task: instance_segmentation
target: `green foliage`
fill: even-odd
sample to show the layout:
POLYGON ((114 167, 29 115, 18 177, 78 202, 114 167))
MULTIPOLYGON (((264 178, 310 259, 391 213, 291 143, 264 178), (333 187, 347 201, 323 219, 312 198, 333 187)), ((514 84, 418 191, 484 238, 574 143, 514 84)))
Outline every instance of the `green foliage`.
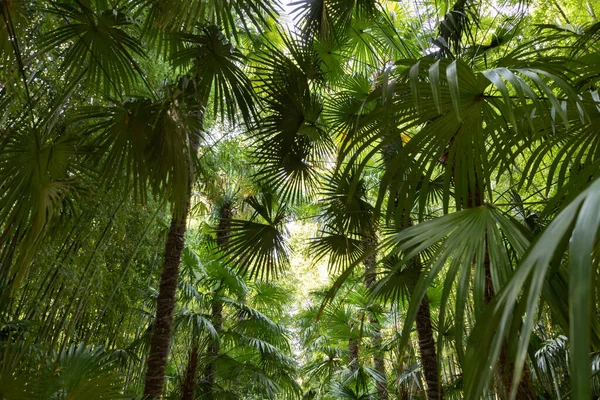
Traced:
POLYGON ((300 0, 283 5, 276 1, 170 0, 145 1, 67 0, 60 2, 0 0, 0 397, 10 399, 131 399, 142 393, 151 336, 163 320, 156 306, 165 254, 180 263, 174 307, 174 332, 167 346, 165 398, 306 399, 461 398, 590 398, 597 395, 600 345, 598 244, 600 185, 599 27, 597 1, 529 2, 447 1, 300 0), (186 238, 177 238, 181 256, 164 251, 170 218, 189 223, 186 238))

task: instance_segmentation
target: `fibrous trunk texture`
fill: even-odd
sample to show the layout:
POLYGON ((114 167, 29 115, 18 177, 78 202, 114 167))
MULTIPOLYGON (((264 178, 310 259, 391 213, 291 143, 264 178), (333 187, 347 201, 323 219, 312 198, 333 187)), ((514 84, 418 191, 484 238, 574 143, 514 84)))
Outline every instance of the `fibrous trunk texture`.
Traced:
POLYGON ((442 399, 442 392, 439 381, 437 360, 436 345, 433 336, 433 329, 431 321, 429 302, 426 296, 420 303, 416 318, 416 328, 418 336, 421 362, 425 379, 427 386, 427 398, 432 400, 442 399))
MULTIPOLYGON (((382 346, 382 337, 378 320, 375 316, 371 315, 369 319, 373 333, 372 342, 372 346, 374 350, 373 359, 374 368, 382 378, 386 378, 385 364, 381 348, 382 346)), ((375 252, 364 259, 365 275, 364 284, 367 289, 372 289, 376 281, 376 260, 377 256, 375 252)), ((379 400, 387 400, 389 397, 386 381, 376 381, 376 388, 379 400)), ((367 244, 368 248, 373 249, 377 246, 377 239, 374 233, 369 239, 367 244)))
MULTIPOLYGON (((416 328, 419 341, 419 350, 423 372, 425 378, 427 389, 426 391, 428 400, 437 400, 443 398, 443 392, 440 381, 438 371, 438 362, 436 350, 436 345, 433 334, 433 326, 431 320, 430 306, 426 296, 420 302, 416 318, 416 328)), ((411 262, 418 263, 419 270, 422 269, 420 257, 418 254, 411 262)), ((407 226, 412 226, 414 221, 409 217, 407 222, 407 226)))
POLYGON ((189 210, 189 201, 181 216, 173 215, 166 242, 164 258, 157 299, 156 314, 150 345, 144 389, 144 399, 161 399, 167 362, 171 341, 173 326, 173 316, 181 256, 184 247, 187 217, 189 210))
MULTIPOLYGON (((348 341, 349 364, 351 370, 354 372, 358 370, 359 362, 358 363, 359 355, 359 340, 355 338, 350 338, 348 341)), ((354 326, 351 322, 351 328, 354 326)))
POLYGON ((231 219, 233 215, 233 205, 231 201, 225 200, 219 212, 219 221, 216 233, 216 242, 218 247, 221 248, 226 245, 229 239, 231 232, 231 219))
MULTIPOLYGON (((203 391, 205 399, 214 399, 214 391, 216 376, 216 358, 219 356, 220 348, 218 340, 212 340, 208 346, 207 351, 208 362, 204 370, 203 391)), ((225 200, 219 212, 219 221, 216 236, 217 247, 221 248, 228 243, 231 232, 231 219, 233 215, 233 205, 229 200, 225 200)), ((213 299, 211 307, 211 312, 212 322, 216 332, 221 333, 223 322, 223 303, 219 300, 220 292, 218 289, 213 294, 213 299)))
POLYGON ((184 381, 182 385, 182 400, 193 400, 197 383, 196 377, 196 373, 198 364, 199 356, 199 349, 197 344, 192 349, 189 354, 188 363, 186 370, 184 381))
MULTIPOLYGON (((185 233, 187 229, 187 220, 190 208, 192 189, 195 173, 194 163, 190 162, 189 169, 187 195, 184 206, 181 210, 173 209, 170 226, 167 237, 159 286, 156 308, 156 315, 151 339, 146 371, 143 398, 148 400, 161 399, 164 385, 165 374, 173 331, 173 317, 181 257, 185 243, 185 233)), ((197 154, 199 146, 198 137, 192 136, 190 140, 190 150, 193 155, 197 154)))

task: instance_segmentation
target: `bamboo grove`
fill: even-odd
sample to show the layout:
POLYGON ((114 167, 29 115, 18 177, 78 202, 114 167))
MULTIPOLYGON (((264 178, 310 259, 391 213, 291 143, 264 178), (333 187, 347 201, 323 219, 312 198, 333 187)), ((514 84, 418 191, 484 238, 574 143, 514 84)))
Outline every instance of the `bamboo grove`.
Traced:
POLYGON ((600 5, 599 1, 439 0, 0 0, 0 399, 28 399, 591 399, 600 397, 600 211, 600 5))

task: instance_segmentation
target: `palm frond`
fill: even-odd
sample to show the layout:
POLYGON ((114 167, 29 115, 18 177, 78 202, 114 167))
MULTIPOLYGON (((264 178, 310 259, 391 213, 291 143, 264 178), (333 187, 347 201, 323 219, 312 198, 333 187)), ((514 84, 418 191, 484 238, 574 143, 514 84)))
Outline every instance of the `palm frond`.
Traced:
POLYGON ((136 81, 141 75, 141 70, 138 65, 135 57, 144 57, 144 50, 137 40, 128 33, 126 28, 132 25, 132 20, 125 14, 115 9, 94 10, 91 6, 78 1, 76 6, 66 3, 53 3, 50 8, 45 11, 50 14, 54 14, 62 20, 63 24, 57 28, 47 33, 41 48, 48 50, 65 47, 65 51, 59 55, 62 60, 62 68, 67 78, 72 78, 85 69, 89 84, 101 89, 107 94, 120 94, 124 91, 128 92, 136 81))
POLYGON ((250 197, 246 201, 254 211, 253 217, 249 220, 242 220, 234 219, 230 220, 230 233, 228 242, 224 245, 223 254, 242 274, 249 274, 250 279, 255 278, 268 279, 277 276, 289 266, 289 257, 290 249, 287 243, 285 231, 286 213, 286 208, 282 206, 277 207, 271 195, 264 195, 261 200, 255 197, 250 197))
MULTIPOLYGON (((485 306, 486 270, 490 270, 493 289, 498 291, 506 285, 513 273, 513 267, 507 249, 510 245, 518 254, 524 254, 529 244, 527 234, 521 226, 494 208, 487 206, 483 206, 446 215, 405 229, 384 242, 384 246, 394 246, 391 254, 402 252, 401 263, 406 263, 432 246, 440 244, 434 256, 426 263, 412 292, 412 296, 404 325, 403 346, 405 344, 420 303, 437 276, 444 270, 445 274, 439 317, 439 329, 444 332, 446 312, 450 302, 450 293, 455 290, 454 312, 455 324, 461 324, 465 315, 465 306, 472 293, 476 315, 480 315, 485 306), (472 290, 470 286, 471 279, 473 283, 472 290)), ((462 329, 455 329, 456 342, 460 343, 462 336, 462 329)))
POLYGON ((156 101, 146 98, 130 98, 122 102, 101 106, 81 107, 74 117, 78 122, 91 121, 83 127, 84 134, 90 136, 91 145, 104 151, 94 154, 96 163, 107 185, 121 184, 128 189, 132 189, 136 198, 145 201, 149 189, 157 193, 164 193, 175 205, 176 209, 180 209, 187 200, 190 183, 192 167, 196 156, 192 148, 193 144, 199 142, 198 133, 195 129, 198 121, 195 116, 189 115, 182 102, 175 97, 156 101))
POLYGON ((183 72, 187 73, 194 83, 190 85, 198 93, 192 101, 200 102, 199 107, 203 112, 208 105, 206 101, 211 95, 215 116, 219 115, 223 118, 227 117, 229 121, 235 121, 238 111, 248 125, 254 115, 254 92, 250 81, 243 69, 244 59, 243 55, 232 46, 217 26, 208 24, 200 29, 200 34, 181 33, 172 35, 184 44, 183 48, 175 50, 170 58, 172 65, 183 72))
MULTIPOLYGON (((513 399, 524 362, 536 312, 550 265, 560 261, 568 248, 569 256, 569 336, 571 340, 571 377, 573 396, 585 398, 591 396, 590 373, 590 343, 597 341, 598 333, 596 324, 590 321, 591 273, 597 266, 594 258, 596 242, 600 221, 595 210, 600 200, 600 181, 595 181, 591 186, 569 203, 543 232, 524 257, 515 273, 492 305, 478 321, 470 338, 470 343, 480 343, 474 347, 467 347, 466 359, 468 367, 465 371, 466 398, 477 398, 491 378, 486 366, 492 365, 500 349, 502 339, 513 328, 510 324, 512 313, 518 302, 526 305, 527 315, 520 314, 524 321, 521 335, 518 343, 512 390, 513 399)), ((553 296, 552 291, 543 291, 544 296, 553 296)))
MULTIPOLYGON (((316 168, 332 151, 331 142, 324 128, 322 117, 322 99, 311 89, 310 78, 302 68, 305 63, 290 58, 277 49, 271 49, 268 58, 262 55, 260 68, 257 72, 259 78, 258 89, 266 113, 259 119, 254 141, 257 148, 256 161, 260 169, 257 175, 262 181, 267 180, 280 193, 283 198, 293 202, 301 199, 314 191, 317 183, 316 168)), ((303 50, 291 54, 302 55, 303 50)))
POLYGON ((312 247, 311 252, 316 261, 328 257, 328 263, 331 271, 334 272, 344 270, 354 263, 358 262, 363 256, 365 252, 365 243, 364 238, 349 235, 343 232, 334 230, 334 227, 326 227, 321 233, 321 235, 311 240, 312 247))
POLYGON ((189 2, 181 0, 139 0, 139 9, 150 9, 150 26, 159 26, 166 30, 188 29, 198 23, 205 23, 222 26, 228 35, 238 37, 240 30, 251 31, 262 29, 268 29, 270 21, 277 17, 281 7, 278 1, 272 1, 260 0, 256 1, 248 0, 238 1, 233 3, 225 0, 196 0, 189 2))

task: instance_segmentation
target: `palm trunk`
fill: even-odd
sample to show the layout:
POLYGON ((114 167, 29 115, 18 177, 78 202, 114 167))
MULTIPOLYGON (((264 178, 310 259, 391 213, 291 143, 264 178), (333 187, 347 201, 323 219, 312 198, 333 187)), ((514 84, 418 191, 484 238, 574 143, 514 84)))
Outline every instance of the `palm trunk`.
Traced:
POLYGON ((187 217, 189 210, 189 199, 181 216, 177 216, 174 212, 167 238, 157 301, 156 315, 150 345, 144 389, 144 399, 161 399, 163 390, 166 367, 171 342, 173 326, 173 316, 181 255, 184 247, 187 217))
POLYGON ((231 232, 231 219, 233 215, 233 205, 231 201, 225 200, 219 212, 219 221, 216 233, 216 242, 218 247, 221 248, 226 245, 229 239, 231 232))
MULTIPOLYGON (((380 374, 382 378, 386 378, 385 364, 382 349, 382 337, 378 320, 375 316, 371 315, 369 319, 369 322, 373 331, 372 344, 374 350, 373 361, 374 369, 380 374)), ((364 284, 367 289, 372 289, 375 284, 376 278, 376 252, 364 259, 365 275, 364 284)), ((387 400, 389 396, 386 382, 376 381, 376 388, 379 400, 387 400)), ((368 243, 368 247, 373 248, 376 246, 377 242, 375 235, 372 235, 368 243)))
MULTIPOLYGON (((216 367, 215 362, 220 352, 219 342, 215 340, 210 342, 207 351, 208 362, 204 371, 204 386, 203 388, 204 398, 210 400, 214 399, 214 390, 216 378, 216 367)), ((219 223, 217 228, 216 239, 217 246, 221 248, 227 244, 230 235, 231 225, 230 219, 233 217, 233 204, 226 200, 223 205, 219 213, 219 223)), ((218 298, 220 295, 220 291, 218 288, 213 294, 213 299, 211 309, 212 322, 216 332, 220 333, 222 329, 223 319, 223 304, 218 298)))
POLYGON ((425 379, 427 386, 427 398, 431 400, 442 399, 442 392, 439 381, 437 360, 436 347, 433 335, 433 329, 431 321, 429 302, 426 296, 420 303, 416 318, 416 328, 418 336, 419 349, 421 358, 421 362, 425 379))
POLYGON ((382 349, 382 335, 379 326, 379 321, 374 317, 369 320, 373 328, 373 332, 372 345, 374 349, 373 362, 374 368, 385 381, 376 381, 376 388, 379 400, 387 400, 389 397, 387 385, 386 381, 387 377, 385 367, 385 362, 382 349))
MULTIPOLYGON (((349 364, 351 371, 355 372, 358 370, 359 362, 359 339, 351 338, 348 341, 349 364)), ((352 329, 355 324, 351 323, 350 325, 352 329)))
MULTIPOLYGON (((192 184, 195 178, 195 167, 192 161, 189 166, 189 180, 187 198, 182 210, 172 210, 171 223, 166 242, 156 308, 156 313, 147 362, 143 398, 147 400, 161 399, 164 385, 165 374, 172 337, 173 325, 173 318, 180 263, 183 249, 185 245, 185 233, 187 229, 187 219, 189 214, 192 192, 192 184)), ((193 155, 197 154, 199 146, 199 138, 192 136, 190 140, 190 150, 193 155)))
MULTIPOLYGON (((506 341, 504 341, 499 359, 499 370, 500 390, 504 392, 502 397, 508 397, 512 381, 510 371, 514 364, 509 360, 508 347, 506 341)), ((470 208, 484 205, 484 183, 479 180, 475 171, 474 178, 475 180, 474 191, 468 190, 466 198, 457 199, 457 206, 460 205, 464 208, 470 208)), ((484 271, 485 277, 484 298, 485 306, 493 300, 495 293, 493 286, 488 246, 486 236, 486 242, 484 260, 484 271)), ((533 389, 530 372, 526 363, 520 381, 517 399, 538 399, 533 389)), ((454 165, 447 166, 447 158, 454 141, 454 136, 450 140, 447 152, 440 159, 441 164, 448 168, 452 168, 452 175, 455 175, 454 165)))
POLYGON ((188 364, 186 368, 185 379, 182 385, 182 400, 193 400, 197 382, 196 377, 196 372, 198 364, 199 354, 199 350, 198 345, 195 345, 190 352, 188 360, 188 364))
MULTIPOLYGON (((420 303, 416 318, 416 328, 419 341, 419 349, 421 364, 427 387, 427 398, 431 400, 435 400, 443 398, 443 391, 440 382, 438 371, 438 362, 431 318, 429 303, 425 296, 420 303)), ((386 162, 392 161, 397 154, 397 150, 392 145, 388 145, 383 149, 382 156, 386 162)), ((397 220, 402 221, 400 228, 405 228, 413 225, 412 218, 408 215, 403 215, 397 220)), ((418 254, 412 262, 421 263, 419 256, 418 254)), ((396 197, 394 204, 396 210, 398 207, 398 198, 396 197)), ((406 393, 401 396, 408 396, 406 393)))
MULTIPOLYGON (((419 350, 422 368, 426 383, 427 389, 426 391, 428 400, 437 400, 443 398, 443 392, 439 378, 438 367, 438 362, 436 350, 436 345, 433 334, 433 327, 431 321, 431 316, 429 302, 426 296, 420 302, 416 317, 416 329, 418 337, 419 350)), ((418 255, 410 262, 418 263, 419 270, 421 270, 421 264, 420 256, 418 255)), ((410 226, 414 225, 412 220, 409 216, 407 225, 410 226)))

